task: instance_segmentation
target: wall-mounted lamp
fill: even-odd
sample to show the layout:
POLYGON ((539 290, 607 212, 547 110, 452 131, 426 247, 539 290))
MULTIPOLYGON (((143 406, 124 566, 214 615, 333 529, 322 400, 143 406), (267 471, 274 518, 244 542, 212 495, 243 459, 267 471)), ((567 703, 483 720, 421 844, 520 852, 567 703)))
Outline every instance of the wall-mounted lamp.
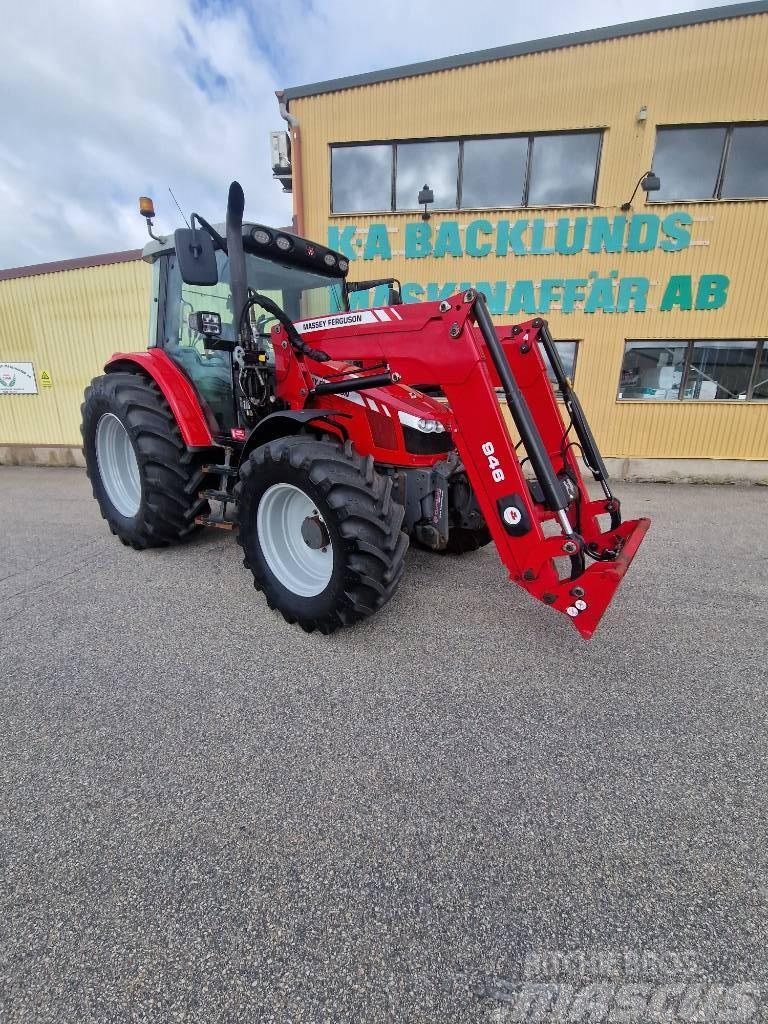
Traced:
POLYGON ((647 105, 642 105, 639 109, 636 115, 636 120, 641 123, 647 121, 647 105))
POLYGON ((430 219, 430 214, 428 210, 428 205, 434 203, 434 194, 427 184, 425 183, 418 195, 418 205, 424 205, 424 211, 422 214, 422 219, 426 221, 430 219))
POLYGON ((638 181, 632 194, 629 201, 625 203, 621 206, 621 210, 625 212, 631 209, 632 203, 637 192, 640 187, 647 193, 661 190, 661 183, 659 178, 652 170, 644 173, 638 181))

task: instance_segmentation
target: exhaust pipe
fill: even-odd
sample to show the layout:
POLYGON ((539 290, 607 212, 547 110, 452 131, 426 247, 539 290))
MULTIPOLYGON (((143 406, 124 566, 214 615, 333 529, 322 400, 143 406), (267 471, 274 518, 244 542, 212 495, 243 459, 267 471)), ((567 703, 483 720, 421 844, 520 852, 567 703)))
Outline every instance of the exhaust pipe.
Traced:
POLYGON ((244 206, 244 192, 238 181, 233 181, 229 188, 226 218, 226 236, 230 274, 230 282, 234 314, 238 337, 241 342, 250 340, 250 326, 247 321, 240 331, 241 320, 248 297, 248 290, 245 257, 242 236, 242 229, 244 206))

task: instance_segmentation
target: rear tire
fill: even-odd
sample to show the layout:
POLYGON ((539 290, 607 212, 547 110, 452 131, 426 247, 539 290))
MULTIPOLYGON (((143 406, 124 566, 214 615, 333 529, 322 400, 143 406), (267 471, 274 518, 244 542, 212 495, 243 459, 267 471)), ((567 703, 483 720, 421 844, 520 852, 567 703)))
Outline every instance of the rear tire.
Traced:
POLYGON ((299 434, 270 442, 253 451, 240 468, 240 480, 235 490, 239 503, 239 541, 244 551, 244 565, 252 570, 255 587, 263 592, 270 607, 281 612, 286 621, 299 624, 306 632, 317 630, 327 634, 371 616, 391 598, 403 574, 408 538, 401 530, 405 508, 392 499, 392 482, 375 472, 372 458, 359 455, 351 445, 299 434))
POLYGON ((169 406, 155 382, 139 373, 117 372, 95 378, 87 389, 81 409, 83 448, 88 476, 102 515, 113 533, 125 544, 137 549, 166 545, 186 539, 196 528, 194 517, 207 511, 207 502, 198 499, 198 492, 206 485, 203 472, 204 454, 188 451, 169 406))

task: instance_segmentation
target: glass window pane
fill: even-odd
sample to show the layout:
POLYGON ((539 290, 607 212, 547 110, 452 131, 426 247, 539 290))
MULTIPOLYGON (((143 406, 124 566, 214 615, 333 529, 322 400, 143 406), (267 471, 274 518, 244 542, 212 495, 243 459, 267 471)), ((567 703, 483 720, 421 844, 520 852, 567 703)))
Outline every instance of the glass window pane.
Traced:
POLYGON ((625 400, 675 400, 679 398, 681 381, 688 347, 688 342, 644 341, 626 343, 620 379, 618 398, 625 400))
POLYGON ((761 357, 758 363, 754 381, 753 392, 752 396, 753 400, 768 400, 768 341, 764 341, 761 357))
POLYGON ((533 139, 533 146, 528 205, 535 206, 592 204, 600 137, 600 133, 585 133, 544 136, 538 136, 533 139))
POLYGON ((468 140, 464 144, 461 204, 463 208, 513 207, 522 205, 525 180, 528 146, 528 137, 468 140))
POLYGON ((387 145, 337 147, 332 149, 332 212, 338 212, 391 211, 392 145, 387 145))
POLYGON ((722 197, 768 197, 768 125, 760 126, 738 126, 733 129, 722 190, 722 197))
POLYGON ((418 209, 418 194, 426 182, 435 194, 432 209, 455 209, 457 201, 458 141, 439 141, 422 143, 406 143, 397 145, 396 185, 396 210, 418 209))
MULTIPOLYGON (((577 341, 556 341, 555 345, 561 360, 565 374, 573 382, 576 362, 577 341)), ((543 346, 540 342, 539 347, 544 361, 547 368, 547 372, 550 382, 559 394, 555 375, 543 346)))
POLYGON ((661 189, 649 195, 649 200, 655 202, 704 199, 713 198, 721 159, 725 135, 725 127, 662 129, 657 131, 656 148, 653 163, 653 169, 660 179, 661 189))
POLYGON ((745 400, 755 357, 757 343, 753 341, 703 341, 694 343, 691 365, 683 398, 695 400, 745 400))
POLYGON ((235 425, 233 408, 231 356, 229 352, 206 348, 204 337, 192 329, 189 323, 189 314, 198 310, 219 313, 222 321, 222 338, 231 342, 235 337, 229 280, 229 260, 223 252, 217 251, 217 259, 219 282, 212 286, 198 286, 186 284, 182 281, 175 253, 170 257, 165 318, 165 352, 190 377, 208 410, 216 421, 218 428, 228 430, 235 425))

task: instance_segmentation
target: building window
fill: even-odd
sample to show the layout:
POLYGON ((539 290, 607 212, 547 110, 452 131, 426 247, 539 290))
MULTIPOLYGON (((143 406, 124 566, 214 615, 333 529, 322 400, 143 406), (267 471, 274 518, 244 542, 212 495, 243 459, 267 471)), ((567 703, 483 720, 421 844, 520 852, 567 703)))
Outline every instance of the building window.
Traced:
POLYGON ((396 210, 418 210, 417 196, 424 184, 428 183, 434 194, 433 210, 456 209, 457 203, 459 153, 459 141, 436 141, 432 142, 398 143, 395 147, 396 210))
POLYGON ((433 210, 443 210, 593 205, 595 201, 602 132, 594 131, 494 137, 446 139, 367 144, 339 144, 331 147, 331 212, 336 213, 404 211, 418 209, 418 192, 427 183, 435 196, 433 210))
POLYGON ((526 206, 583 205, 593 203, 595 195, 600 138, 600 133, 584 133, 582 134, 540 136, 532 140, 532 151, 529 190, 526 206))
POLYGON ((391 209, 392 199, 392 178, 393 156, 392 147, 387 145, 341 147, 332 149, 332 212, 386 211, 391 209))
POLYGON ((730 144, 723 179, 721 194, 722 198, 749 198, 768 197, 768 125, 734 126, 731 131, 730 144))
POLYGON ((626 341, 618 394, 619 399, 638 400, 677 399, 680 393, 680 385, 685 365, 688 344, 684 342, 648 342, 626 341))
POLYGON ((720 399, 731 400, 746 399, 755 362, 757 342, 702 341, 694 343, 684 393, 684 398, 704 400, 720 399))
MULTIPOLYGON (((574 381, 578 342, 574 341, 565 341, 559 340, 555 342, 555 346, 560 358, 566 376, 572 381, 574 381)), ((548 357, 543 346, 540 342, 539 347, 543 359, 546 366, 549 379, 558 396, 561 397, 556 378, 548 357)))
POLYGON ((768 340, 692 340, 688 341, 627 341, 625 347, 618 393, 619 400, 645 401, 672 400, 697 401, 726 400, 744 401, 768 400, 768 340))
POLYGON ((752 400, 761 400, 768 401, 768 342, 763 341, 760 353, 756 360, 755 372, 753 377, 752 388, 752 400))
POLYGON ((768 198, 768 124, 734 124, 713 126, 658 128, 652 169, 660 176, 661 190, 653 194, 652 202, 694 201, 724 198, 768 198))
POLYGON ((524 203, 528 161, 529 139, 524 136, 491 139, 467 140, 463 141, 463 159, 461 197, 461 207, 468 208, 521 207, 524 203))

